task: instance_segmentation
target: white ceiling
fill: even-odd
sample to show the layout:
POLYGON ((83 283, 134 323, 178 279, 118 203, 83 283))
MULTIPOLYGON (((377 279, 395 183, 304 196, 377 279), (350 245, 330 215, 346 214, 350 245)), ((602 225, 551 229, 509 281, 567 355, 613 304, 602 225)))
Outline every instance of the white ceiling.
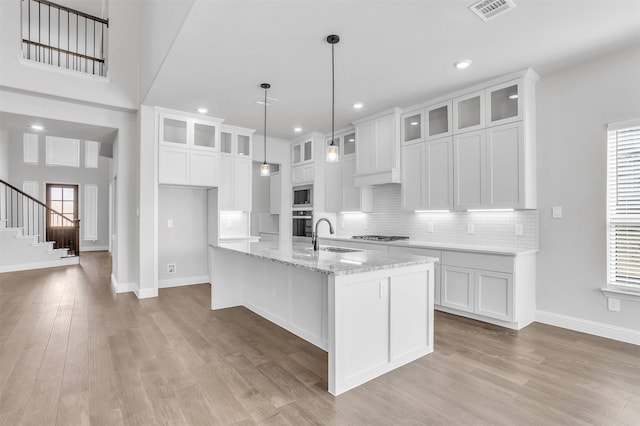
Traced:
POLYGON ((353 120, 395 106, 404 107, 505 74, 531 67, 542 76, 612 50, 634 44, 640 48, 640 0, 617 1, 613 0, 515 0, 517 7, 485 23, 467 9, 473 0, 424 0, 420 1, 378 0, 361 1, 315 0, 196 0, 144 103, 193 112, 200 106, 209 107, 209 115, 226 118, 228 123, 262 130, 264 108, 254 102, 264 94, 259 84, 266 81, 273 85, 268 95, 279 100, 269 108, 268 135, 288 139, 295 137, 293 126, 301 126, 305 131, 330 132, 331 96, 331 47, 325 40, 328 34, 338 34, 342 39, 336 46, 336 129, 344 127, 353 120), (452 63, 463 58, 473 59, 472 67, 463 71, 454 69, 452 63), (358 100, 366 106, 358 112, 350 106, 358 100))
POLYGON ((118 129, 80 123, 64 121, 5 112, 0 112, 0 129, 10 132, 17 133, 41 133, 49 136, 53 136, 94 141, 111 144, 113 143, 118 131, 118 129), (35 131, 30 127, 35 124, 45 127, 40 131, 35 131))

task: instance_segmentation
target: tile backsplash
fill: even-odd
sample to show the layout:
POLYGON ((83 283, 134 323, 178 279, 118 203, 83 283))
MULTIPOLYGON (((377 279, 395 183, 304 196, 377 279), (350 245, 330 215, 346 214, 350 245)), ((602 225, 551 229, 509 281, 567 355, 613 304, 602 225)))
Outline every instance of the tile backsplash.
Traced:
POLYGON ((521 248, 538 248, 538 210, 495 212, 466 212, 420 213, 401 211, 401 190, 399 184, 388 184, 373 187, 373 213, 339 214, 337 232, 338 236, 347 236, 367 234, 386 235, 400 235, 409 236, 412 240, 521 248), (516 235, 516 229, 522 225, 522 235, 516 235), (472 234, 467 232, 470 224, 474 228, 472 234))
POLYGON ((236 238, 247 237, 249 234, 249 213, 238 211, 220 211, 220 217, 219 215, 220 224, 219 228, 220 232, 219 238, 236 238))

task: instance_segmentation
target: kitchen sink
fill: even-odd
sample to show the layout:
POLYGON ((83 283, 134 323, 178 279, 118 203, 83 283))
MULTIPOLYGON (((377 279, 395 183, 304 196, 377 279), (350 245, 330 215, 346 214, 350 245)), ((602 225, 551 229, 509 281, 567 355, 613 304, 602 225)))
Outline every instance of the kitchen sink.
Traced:
POLYGON ((359 252, 363 250, 358 249, 345 248, 341 247, 334 247, 330 246, 328 247, 321 247, 320 250, 337 253, 344 253, 359 252))

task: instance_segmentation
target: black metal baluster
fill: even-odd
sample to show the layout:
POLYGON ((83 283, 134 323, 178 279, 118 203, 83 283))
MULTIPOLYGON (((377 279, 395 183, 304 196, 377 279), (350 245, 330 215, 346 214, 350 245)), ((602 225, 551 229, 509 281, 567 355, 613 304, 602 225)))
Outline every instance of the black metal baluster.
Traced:
MULTIPOLYGON (((31 0, 28 0, 28 40, 31 41, 31 4, 31 0)), ((30 60, 31 45, 27 44, 28 59, 30 60)))
POLYGON ((60 26, 60 18, 61 10, 59 9, 57 9, 58 23, 58 29, 57 27, 58 35, 58 40, 57 44, 58 50, 58 55, 57 66, 60 67, 60 47, 61 49, 60 42, 60 35, 61 31, 60 26))
POLYGON ((50 48, 51 44, 51 7, 52 6, 48 5, 48 35, 49 55, 49 64, 52 64, 52 49, 50 48))
MULTIPOLYGON (((40 45, 41 41, 41 3, 38 3, 38 42, 40 45)), ((39 45, 37 48, 37 61, 40 61, 41 54, 40 53, 41 49, 39 45)))

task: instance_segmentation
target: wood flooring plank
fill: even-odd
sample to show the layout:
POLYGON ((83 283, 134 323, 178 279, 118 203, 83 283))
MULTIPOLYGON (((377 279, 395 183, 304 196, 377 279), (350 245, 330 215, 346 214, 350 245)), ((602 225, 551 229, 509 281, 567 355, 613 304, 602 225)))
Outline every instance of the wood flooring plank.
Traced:
POLYGON ((133 293, 114 294, 110 284, 111 265, 108 252, 83 253, 80 265, 48 269, 0 274, 0 426, 28 424, 51 425, 379 425, 640 425, 640 347, 537 323, 516 331, 440 312, 435 313, 435 352, 334 398, 327 391, 327 353, 243 307, 210 311, 210 284, 161 289, 158 298, 139 300, 133 293))

